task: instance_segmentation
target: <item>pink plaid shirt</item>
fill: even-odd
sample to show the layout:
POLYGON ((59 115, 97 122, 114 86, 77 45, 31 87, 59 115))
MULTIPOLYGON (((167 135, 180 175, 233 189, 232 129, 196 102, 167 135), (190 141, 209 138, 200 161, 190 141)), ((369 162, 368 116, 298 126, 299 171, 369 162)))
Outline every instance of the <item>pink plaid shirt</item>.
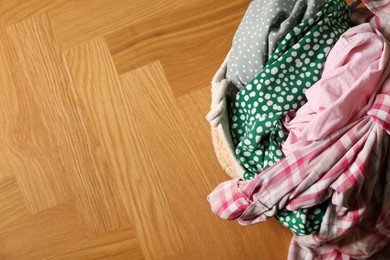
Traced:
MULTIPOLYGON (((278 210, 285 208, 293 210, 311 207, 330 199, 330 203, 323 220, 319 234, 304 236, 294 236, 290 248, 289 259, 335 259, 366 258, 377 252, 390 243, 390 198, 390 172, 389 152, 390 116, 390 78, 384 83, 380 92, 376 96, 368 113, 337 131, 322 139, 311 143, 301 149, 294 151, 278 163, 267 169, 250 181, 243 181, 236 179, 221 183, 208 197, 213 212, 221 218, 235 220, 242 225, 255 224, 275 215, 278 210)), ((389 68, 386 64, 387 75, 389 68)))

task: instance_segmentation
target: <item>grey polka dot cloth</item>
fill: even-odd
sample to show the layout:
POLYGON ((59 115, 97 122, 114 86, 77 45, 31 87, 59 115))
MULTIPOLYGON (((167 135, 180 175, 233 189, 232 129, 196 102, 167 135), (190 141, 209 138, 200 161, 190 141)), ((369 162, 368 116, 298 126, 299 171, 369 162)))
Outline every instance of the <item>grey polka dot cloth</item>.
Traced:
POLYGON ((232 50, 228 63, 226 77, 229 80, 240 90, 255 77, 260 73, 270 57, 286 34, 302 21, 310 18, 321 9, 328 0, 253 0, 249 6, 246 13, 235 34, 233 41, 232 50))

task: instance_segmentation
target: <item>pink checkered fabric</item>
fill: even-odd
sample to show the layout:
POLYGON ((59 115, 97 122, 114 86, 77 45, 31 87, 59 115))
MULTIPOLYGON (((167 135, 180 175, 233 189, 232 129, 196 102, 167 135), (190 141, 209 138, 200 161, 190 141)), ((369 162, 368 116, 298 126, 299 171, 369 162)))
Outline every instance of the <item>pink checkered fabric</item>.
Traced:
POLYGON ((384 22, 389 23, 390 23, 390 0, 362 0, 369 10, 379 17, 379 18, 383 19, 384 22))
POLYGON ((390 132, 390 124, 389 126, 390 118, 390 93, 385 93, 381 94, 377 94, 376 101, 372 107, 372 108, 368 114, 374 118, 389 134, 390 132))
MULTIPOLYGON (((293 236, 289 251, 289 259, 389 259, 390 255, 390 122, 390 77, 383 84, 380 93, 376 94, 374 101, 370 100, 371 107, 366 115, 321 140, 313 142, 290 154, 278 163, 267 169, 250 181, 236 179, 220 184, 208 197, 213 212, 221 218, 235 220, 243 226, 265 221, 273 216, 281 209, 295 210, 312 207, 326 200, 330 201, 321 225, 319 233, 305 236, 293 236)), ((376 16, 369 22, 373 27, 379 29, 385 37, 390 38, 390 0, 362 0, 376 16)))
POLYGON ((251 209, 260 207, 254 202, 259 202, 264 205, 262 214, 269 217, 274 215, 276 210, 284 208, 291 210, 305 208, 322 203, 326 199, 335 191, 341 192, 346 189, 345 181, 350 181, 352 186, 358 179, 348 178, 346 174, 340 177, 342 173, 347 172, 349 177, 352 173, 356 176, 361 175, 364 168, 363 164, 370 158, 370 143, 368 137, 371 128, 374 123, 373 119, 368 116, 354 125, 345 127, 328 138, 314 143, 304 149, 295 152, 263 172, 250 181, 233 180, 222 183, 210 194, 209 199, 213 212, 224 219, 235 219, 242 225, 254 224, 266 220, 263 216, 252 215, 259 210, 251 209), (359 148, 366 148, 359 152, 359 148), (334 189, 330 189, 333 183, 334 189))
POLYGON ((253 202, 245 196, 240 192, 240 183, 243 183, 238 179, 233 179, 235 180, 220 183, 213 193, 209 195, 208 199, 211 203, 212 210, 219 216, 224 219, 233 220, 240 216, 245 209, 253 202), (232 181, 236 184, 231 185, 232 181))
POLYGON ((240 225, 247 225, 261 222, 274 215, 279 210, 285 208, 292 210, 307 208, 321 203, 328 199, 332 200, 323 219, 319 234, 314 235, 294 237, 290 249, 290 259, 343 259, 367 257, 379 251, 390 242, 390 199, 390 165, 388 161, 390 133, 390 81, 388 80, 376 98, 367 115, 336 132, 325 139, 314 142, 300 150, 296 151, 263 172, 250 181, 241 181, 237 179, 222 183, 212 192, 208 198, 214 213, 222 218, 231 220, 235 219, 240 225))

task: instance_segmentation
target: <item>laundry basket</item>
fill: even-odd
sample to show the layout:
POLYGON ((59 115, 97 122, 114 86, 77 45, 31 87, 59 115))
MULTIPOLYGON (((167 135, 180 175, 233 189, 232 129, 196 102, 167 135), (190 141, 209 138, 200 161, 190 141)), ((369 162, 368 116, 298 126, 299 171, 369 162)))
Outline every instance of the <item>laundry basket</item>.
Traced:
POLYGON ((211 110, 207 116, 207 118, 211 125, 211 134, 216 156, 221 166, 230 177, 235 178, 242 177, 244 169, 236 158, 234 152, 234 147, 230 130, 229 124, 228 105, 234 94, 233 87, 229 81, 225 79, 227 64, 230 52, 229 52, 223 63, 214 76, 211 83, 212 95, 212 99, 211 110))
MULTIPOLYGON (((215 152, 221 166, 230 177, 234 179, 247 179, 243 177, 247 171, 241 164, 236 155, 235 146, 231 132, 229 118, 230 105, 235 98, 238 91, 236 87, 228 80, 227 81, 226 76, 229 58, 233 51, 230 51, 213 78, 211 85, 212 94, 211 109, 206 118, 210 122, 211 128, 211 134, 215 152)), ((264 221, 268 216, 259 216, 269 211, 271 216, 275 216, 275 212, 278 210, 283 210, 283 207, 277 207, 273 208, 271 204, 267 206, 266 203, 262 204, 261 198, 266 202, 271 201, 271 195, 267 197, 263 198, 259 196, 255 198, 251 197, 250 193, 254 191, 266 182, 260 182, 262 176, 258 176, 254 182, 245 182, 237 180, 228 181, 218 186, 209 197, 209 201, 213 201, 211 203, 213 211, 219 216, 226 219, 238 219, 237 221, 241 224, 246 225, 264 221), (236 194, 238 199, 242 199, 242 201, 236 204, 228 204, 227 201, 232 201, 235 203, 236 199, 236 194), (237 215, 242 213, 245 209, 244 218, 238 218, 237 215), (248 188, 246 193, 239 190, 243 187, 248 188), (248 216, 253 219, 248 220, 248 216), (225 208, 227 213, 225 215, 225 208), (246 211, 249 213, 245 215, 246 211), (276 210, 272 213, 270 212, 276 210)), ((381 98, 386 100, 376 99, 375 104, 367 115, 371 116, 381 124, 384 124, 383 128, 389 133, 389 128, 386 121, 390 119, 390 109, 388 112, 385 107, 388 106, 389 98, 384 96, 389 96, 388 92, 383 92, 381 98)), ((380 23, 385 22, 389 25, 390 19, 390 1, 385 0, 381 1, 373 0, 363 0, 367 7, 376 15, 375 20, 381 18, 380 23)), ((269 172, 273 172, 270 174, 277 174, 279 169, 283 170, 283 174, 290 176, 289 165, 296 164, 295 158, 303 158, 294 156, 287 157, 282 166, 278 167, 278 162, 272 166, 272 170, 268 171, 265 178, 267 181, 271 179, 269 172), (283 165, 288 165, 283 169, 283 165)), ((312 237, 306 239, 311 239, 311 242, 305 241, 304 236, 296 239, 295 235, 291 247, 297 246, 295 242, 299 240, 301 245, 307 243, 307 244, 314 243, 312 237)), ((360 4, 360 1, 353 1, 350 5, 351 11, 360 4)), ((284 194, 282 189, 289 187, 285 182, 286 186, 277 187, 276 190, 280 193, 284 194)), ((264 189, 265 193, 270 193, 269 191, 274 191, 276 187, 268 188, 267 185, 264 189)), ((331 208, 333 205, 340 206, 342 200, 338 201, 336 197, 336 202, 340 204, 332 204, 334 201, 329 204, 331 208)), ((389 31, 385 31, 381 34, 387 38, 390 34, 389 31)), ((325 170, 323 164, 318 163, 317 167, 325 170)), ((252 95, 253 92, 253 85, 248 85, 252 95)), ((306 187, 315 184, 308 181, 304 180, 308 182, 306 187)), ((325 226, 329 226, 334 222, 326 222, 325 226)), ((237 104, 246 103, 241 99, 237 104)), ((356 63, 354 68, 359 67, 360 63, 356 63)), ((343 132, 337 132, 340 136, 344 134, 343 132)), ((295 174, 299 175, 299 170, 296 170, 295 174)), ((382 29, 382 27, 375 27, 378 33, 378 28, 382 29)), ((333 135, 328 139, 336 139, 336 137, 332 137, 333 135)), ((348 13, 348 9, 344 9, 346 14, 348 13)), ((331 219, 328 214, 326 219, 331 219)), ((344 15, 344 19, 347 19, 347 15, 344 15)), ((279 195, 273 194, 272 196, 276 197, 279 195)), ((361 215, 353 215, 354 218, 361 215)), ((234 124, 236 119, 232 118, 234 124)), ((344 180, 349 178, 343 176, 344 180)), ((307 208, 315 204, 313 203, 312 205, 308 205, 307 208)), ((341 143, 345 144, 342 142, 346 139, 342 139, 341 143)), ((298 176, 296 180, 301 180, 298 176)), ((295 209, 300 209, 298 205, 295 209)), ((297 236, 301 235, 294 232, 297 236)), ((378 93, 373 91, 369 93, 378 93)), ((324 196, 327 200, 329 197, 324 196)), ((272 68, 268 70, 272 72, 272 68)), ((351 103, 355 103, 354 99, 351 103)), ((233 106, 233 114, 235 112, 233 106)), ((233 133, 235 126, 233 125, 233 133)), ((290 210, 294 210, 292 206, 290 210)), ((325 208, 328 207, 326 203, 325 208)), ((318 162, 324 162, 322 161, 315 161, 318 162)), ((313 171, 316 173, 321 174, 315 171, 313 171)), ((246 95, 250 95, 247 92, 246 95)), ((324 139, 326 137, 320 137, 324 139)), ((308 161, 304 161, 305 164, 308 161)), ((287 199, 284 196, 283 199, 287 199)), ((386 30, 390 27, 388 26, 386 30)))
MULTIPOLYGON (((212 98, 210 111, 207 115, 206 118, 209 122, 211 126, 211 136, 216 156, 221 166, 228 175, 233 178, 242 178, 245 170, 236 157, 229 124, 229 104, 234 99, 237 92, 236 88, 225 77, 229 56, 232 52, 229 51, 225 59, 215 74, 212 80, 211 85, 212 98)), ((358 5, 362 5, 360 1, 349 1, 351 10, 355 9, 358 5)), ((369 8, 375 10, 375 1, 370 2, 369 0, 366 4, 369 8)), ((382 14, 381 10, 377 11, 382 14)))

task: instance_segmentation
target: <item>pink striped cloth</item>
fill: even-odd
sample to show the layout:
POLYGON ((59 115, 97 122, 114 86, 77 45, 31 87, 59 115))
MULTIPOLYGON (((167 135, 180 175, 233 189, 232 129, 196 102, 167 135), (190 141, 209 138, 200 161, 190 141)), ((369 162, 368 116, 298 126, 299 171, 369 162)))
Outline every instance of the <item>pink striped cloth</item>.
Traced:
MULTIPOLYGON (((389 39, 390 33, 390 0, 367 0, 357 1, 355 0, 356 3, 363 2, 368 9, 375 15, 373 19, 372 18, 370 24, 375 24, 376 28, 380 28, 382 33, 385 38, 389 39)), ((359 9, 353 11, 351 15, 351 21, 357 23, 366 22, 370 16, 361 8, 357 8, 359 9)))
POLYGON ((235 220, 242 225, 255 224, 275 215, 278 210, 285 208, 292 210, 307 208, 322 203, 329 198, 330 202, 320 228, 319 234, 304 236, 294 236, 290 246, 289 259, 356 259, 370 257, 390 243, 390 193, 390 163, 388 159, 390 150, 390 107, 389 48, 386 40, 382 50, 386 55, 386 59, 382 68, 385 81, 376 97, 370 101, 370 108, 364 115, 345 126, 319 140, 314 141, 291 153, 278 163, 267 169, 250 181, 232 180, 222 183, 209 195, 208 200, 214 213, 224 219, 235 220))
POLYGON ((378 17, 382 19, 383 19, 383 21, 389 24, 390 24, 390 0, 362 0, 362 1, 367 7, 373 13, 378 17))

